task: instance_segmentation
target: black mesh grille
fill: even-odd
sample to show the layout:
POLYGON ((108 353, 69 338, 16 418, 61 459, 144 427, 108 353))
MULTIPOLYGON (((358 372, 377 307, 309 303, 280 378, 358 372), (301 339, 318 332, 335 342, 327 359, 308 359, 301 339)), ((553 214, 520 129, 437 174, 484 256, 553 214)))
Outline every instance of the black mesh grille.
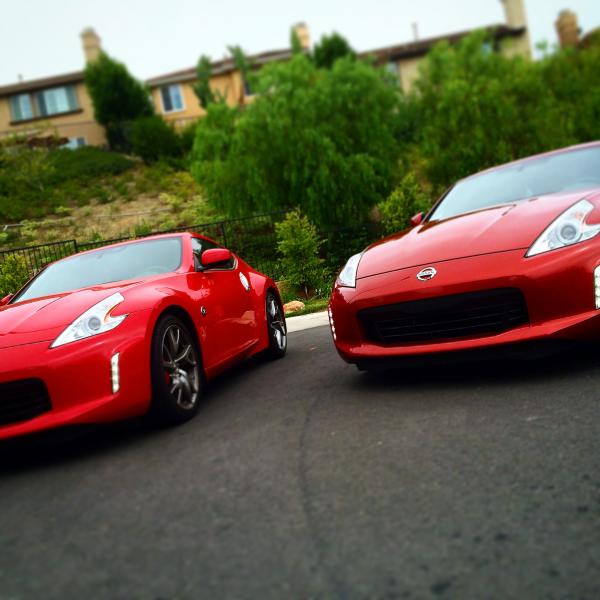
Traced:
POLYGON ((0 384, 0 425, 4 425, 29 420, 51 409, 51 404, 45 384, 40 379, 27 379, 0 384))
POLYGON ((506 331, 529 322, 526 303, 521 291, 515 288, 503 288, 381 306, 359 311, 358 316, 363 326, 368 339, 380 344, 397 345, 408 343, 446 340, 472 336, 491 335, 506 331))

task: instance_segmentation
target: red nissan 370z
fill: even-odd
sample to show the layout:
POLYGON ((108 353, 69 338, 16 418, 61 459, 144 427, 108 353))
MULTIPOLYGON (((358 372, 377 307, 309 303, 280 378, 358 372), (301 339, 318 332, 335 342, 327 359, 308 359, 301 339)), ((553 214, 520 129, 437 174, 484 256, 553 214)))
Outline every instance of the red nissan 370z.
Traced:
POLYGON ((590 143, 532 157, 478 173, 454 184, 426 215, 413 216, 414 227, 369 246, 365 251, 350 258, 334 285, 329 307, 330 323, 337 350, 344 359, 362 369, 376 368, 412 357, 441 357, 450 352, 473 350, 475 356, 485 349, 500 351, 545 346, 544 342, 599 339, 600 327, 600 143, 590 143))
POLYGON ((49 265, 12 297, 5 298, 0 305, 0 440, 60 426, 114 421, 148 413, 157 421, 174 425, 190 419, 197 412, 204 382, 245 357, 259 354, 276 359, 286 354, 287 333, 280 296, 273 281, 252 268, 228 250, 203 237, 189 233, 157 236, 110 246, 72 256, 49 265))

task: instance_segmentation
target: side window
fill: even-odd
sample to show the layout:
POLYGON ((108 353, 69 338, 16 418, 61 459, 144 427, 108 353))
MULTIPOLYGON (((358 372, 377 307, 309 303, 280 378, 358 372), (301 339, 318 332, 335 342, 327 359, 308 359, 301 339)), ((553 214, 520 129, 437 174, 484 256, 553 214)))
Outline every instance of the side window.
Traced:
MULTIPOLYGON (((192 238, 192 249, 194 256, 194 266, 196 271, 202 270, 201 257, 204 251, 216 248, 222 248, 219 245, 204 239, 198 238, 192 238)), ((235 258, 231 258, 233 259, 223 266, 222 269, 233 269, 235 265, 235 258)))

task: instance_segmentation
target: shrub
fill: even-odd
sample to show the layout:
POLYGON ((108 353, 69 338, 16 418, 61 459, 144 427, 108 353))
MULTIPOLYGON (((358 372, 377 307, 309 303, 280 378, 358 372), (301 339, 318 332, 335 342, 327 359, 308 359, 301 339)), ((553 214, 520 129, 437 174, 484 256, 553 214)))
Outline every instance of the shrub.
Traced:
POLYGON ((30 274, 24 259, 17 255, 13 254, 7 256, 0 265, 0 298, 8 294, 17 292, 30 278, 30 274))
POLYGON ((131 198, 131 191, 128 183, 122 180, 115 180, 112 186, 114 191, 121 197, 127 200, 131 198))
POLYGON ((41 204, 48 206, 54 203, 53 191, 49 185, 49 179, 53 172, 53 167, 47 160, 47 150, 38 148, 30 149, 19 143, 12 145, 8 142, 0 144, 0 217, 9 220, 17 220, 29 215, 39 214, 41 204))
POLYGON ((154 115, 152 116, 140 117, 133 122, 131 130, 131 139, 132 149, 134 153, 142 158, 146 164, 154 163, 162 158, 177 157, 181 155, 181 147, 179 137, 173 128, 168 124, 159 116, 154 115))
POLYGON ((158 228, 159 231, 170 231, 176 228, 177 224, 175 220, 169 217, 167 217, 159 223, 158 228))
POLYGON ((384 202, 380 203, 378 206, 383 226, 386 233, 392 233, 403 230, 409 227, 411 217, 420 212, 425 212, 431 207, 431 202, 430 198, 424 191, 417 181, 413 173, 408 173, 401 182, 393 191, 384 202))
POLYGON ((197 122, 192 122, 184 127, 178 132, 179 136, 179 142, 181 154, 186 157, 191 151, 193 147, 196 134, 197 122))
POLYGON ((153 231, 153 228, 151 224, 145 220, 142 220, 134 226, 132 233, 133 233, 133 237, 142 237, 150 235, 153 231))
POLYGON ((323 292, 325 282, 327 278, 327 273, 322 260, 318 255, 321 244, 315 226, 300 211, 296 210, 289 213, 283 221, 276 224, 277 247, 281 256, 280 265, 281 269, 284 274, 284 279, 289 286, 303 290, 307 297, 310 291, 315 291, 317 295, 323 292))
POLYGON ((92 192, 99 204, 107 204, 112 201, 112 197, 110 191, 102 187, 98 187, 92 192))
POLYGON ((168 205, 172 212, 176 213, 180 213, 183 205, 183 199, 177 195, 164 192, 159 195, 160 201, 165 204, 168 205))
POLYGON ((118 175, 134 167, 134 162, 121 154, 110 152, 92 146, 88 146, 74 150, 66 149, 60 149, 49 152, 47 158, 48 163, 51 168, 50 174, 45 178, 48 183, 56 184, 71 180, 85 180, 106 175, 118 175))
POLYGON ((55 208, 54 213, 59 216, 66 217, 67 217, 71 214, 72 210, 71 208, 61 205, 60 205, 55 208))

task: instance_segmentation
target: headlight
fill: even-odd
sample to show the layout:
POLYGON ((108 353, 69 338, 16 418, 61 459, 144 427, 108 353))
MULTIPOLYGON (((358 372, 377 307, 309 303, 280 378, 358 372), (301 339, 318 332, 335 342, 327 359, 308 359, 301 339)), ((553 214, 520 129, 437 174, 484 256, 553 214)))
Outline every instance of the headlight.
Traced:
POLYGON ((86 338, 114 329, 125 319, 127 315, 123 315, 116 317, 110 315, 111 311, 119 304, 124 301, 124 297, 120 293, 116 293, 95 305, 70 324, 56 339, 50 347, 53 348, 82 339, 86 338))
POLYGON ((340 286, 349 287, 356 287, 356 277, 357 271, 362 254, 354 254, 348 261, 340 273, 337 281, 340 286))
POLYGON ((594 208, 593 204, 586 200, 581 200, 569 208, 561 215, 541 234, 528 251, 526 255, 528 257, 581 242, 589 239, 600 233, 600 225, 588 225, 585 220, 594 208))

